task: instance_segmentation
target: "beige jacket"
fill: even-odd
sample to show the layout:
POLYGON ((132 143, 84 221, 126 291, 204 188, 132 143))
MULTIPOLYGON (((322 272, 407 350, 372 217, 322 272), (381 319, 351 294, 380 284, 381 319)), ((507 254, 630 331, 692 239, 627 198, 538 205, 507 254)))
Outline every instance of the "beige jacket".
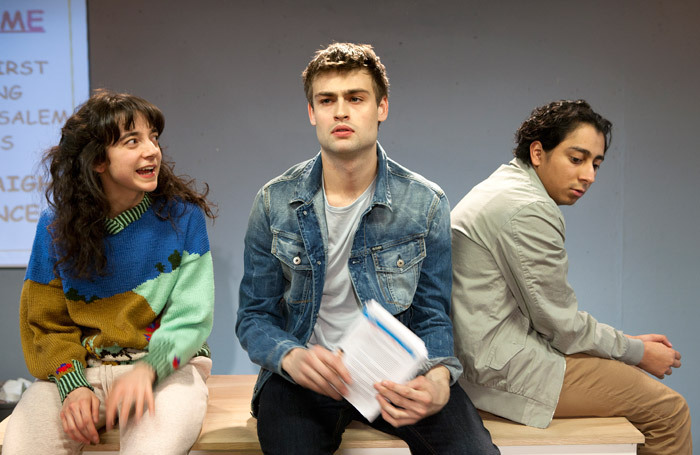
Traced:
POLYGON ((452 306, 456 353, 465 368, 460 383, 478 408, 527 425, 543 428, 548 426, 555 411, 565 372, 565 355, 579 353, 620 360, 629 364, 639 364, 643 354, 643 343, 639 340, 631 340, 610 326, 599 322, 586 312, 579 311, 576 297, 567 280, 568 260, 564 244, 565 224, 561 211, 547 193, 533 168, 519 159, 514 159, 507 165, 503 165, 486 180, 472 189, 452 211, 453 279, 452 306))

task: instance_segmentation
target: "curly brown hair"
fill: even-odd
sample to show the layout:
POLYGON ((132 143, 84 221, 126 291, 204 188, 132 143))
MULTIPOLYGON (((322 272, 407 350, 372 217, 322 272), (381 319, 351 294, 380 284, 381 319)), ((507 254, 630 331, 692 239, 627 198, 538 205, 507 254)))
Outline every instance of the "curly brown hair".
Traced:
POLYGON ((313 80, 320 74, 331 71, 346 72, 357 69, 366 69, 372 77, 376 98, 378 104, 384 97, 388 97, 389 83, 385 66, 381 63, 380 58, 376 55, 372 46, 368 44, 340 43, 333 43, 324 49, 319 49, 302 74, 304 88, 308 102, 313 106, 313 80))
POLYGON ((530 116, 520 127, 515 135, 515 141, 517 145, 513 152, 516 157, 531 165, 530 146, 532 142, 539 141, 546 152, 550 151, 565 139, 567 135, 582 124, 590 124, 604 136, 605 144, 604 152, 609 148, 612 138, 612 123, 594 111, 585 100, 580 99, 575 101, 567 100, 559 100, 537 108, 533 110, 530 116))
MULTIPOLYGON (((132 129, 137 116, 141 114, 148 124, 161 134, 164 128, 164 116, 156 106, 138 96, 99 89, 67 120, 61 131, 62 135, 59 144, 46 152, 42 160, 49 182, 45 191, 47 201, 55 217, 49 228, 57 257, 53 272, 58 275, 59 268, 78 278, 88 278, 106 275, 107 263, 104 240, 106 234, 105 223, 110 207, 95 166, 107 161, 107 148, 117 143, 121 134, 121 128, 132 129)), ((208 217, 214 219, 213 206, 207 199, 209 188, 206 183, 203 193, 198 192, 194 180, 187 176, 175 176, 173 163, 162 159, 157 188, 151 193, 154 209, 159 218, 171 221, 182 214, 174 212, 178 200, 192 203, 201 208, 208 217)))

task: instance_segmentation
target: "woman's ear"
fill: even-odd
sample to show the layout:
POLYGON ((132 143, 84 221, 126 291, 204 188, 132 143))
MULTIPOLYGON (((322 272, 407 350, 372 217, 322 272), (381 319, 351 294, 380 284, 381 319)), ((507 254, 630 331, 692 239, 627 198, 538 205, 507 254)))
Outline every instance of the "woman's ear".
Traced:
POLYGON ((94 164, 93 166, 93 170, 99 174, 100 174, 104 173, 107 168, 108 164, 107 160, 94 164))

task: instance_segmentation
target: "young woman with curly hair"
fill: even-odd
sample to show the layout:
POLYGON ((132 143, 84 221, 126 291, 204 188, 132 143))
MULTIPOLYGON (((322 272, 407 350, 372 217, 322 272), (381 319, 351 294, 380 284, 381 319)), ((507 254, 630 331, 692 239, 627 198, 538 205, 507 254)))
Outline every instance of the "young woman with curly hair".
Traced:
POLYGON ((115 426, 118 417, 122 452, 185 454, 197 439, 206 410, 207 390, 205 383, 212 366, 206 341, 212 326, 214 296, 213 269, 204 215, 214 217, 205 193, 198 193, 192 180, 174 175, 172 165, 164 160, 159 139, 164 127, 164 116, 156 106, 139 97, 99 90, 74 113, 63 126, 60 143, 48 151, 43 160, 51 177, 46 192, 49 207, 40 218, 20 301, 20 330, 25 358, 30 373, 38 379, 23 395, 8 425, 3 448, 4 454, 78 453, 85 444, 98 443, 98 428, 115 426))

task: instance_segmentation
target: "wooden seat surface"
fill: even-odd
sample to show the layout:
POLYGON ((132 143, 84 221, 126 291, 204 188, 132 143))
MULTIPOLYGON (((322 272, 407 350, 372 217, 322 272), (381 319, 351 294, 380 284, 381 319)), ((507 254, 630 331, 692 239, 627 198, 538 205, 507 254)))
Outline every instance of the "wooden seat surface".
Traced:
MULTIPOLYGON (((213 375, 208 379, 209 395, 208 410, 200 436, 192 449, 202 451, 223 451, 237 453, 259 453, 260 447, 257 439, 256 420, 250 414, 250 403, 256 375, 213 375)), ((491 432, 494 443, 500 447, 513 446, 630 444, 644 443, 644 436, 623 417, 599 418, 568 418, 554 419, 547 429, 538 429, 518 424, 481 411, 486 428, 491 432)), ((344 433, 341 448, 395 448, 408 447, 399 439, 375 430, 358 422, 353 422, 344 433)), ((119 451, 118 430, 101 433, 101 444, 84 449, 92 451, 119 451)), ((8 419, 0 423, 0 442, 3 438, 8 419)))

